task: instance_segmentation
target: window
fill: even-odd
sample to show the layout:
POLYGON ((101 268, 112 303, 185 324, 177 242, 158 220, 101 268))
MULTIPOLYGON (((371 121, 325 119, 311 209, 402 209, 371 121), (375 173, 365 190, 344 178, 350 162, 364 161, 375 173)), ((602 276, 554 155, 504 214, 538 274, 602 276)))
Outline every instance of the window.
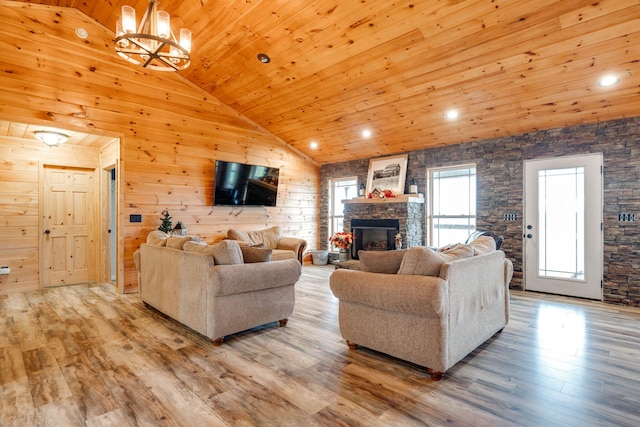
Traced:
POLYGON ((344 205, 341 200, 357 197, 357 177, 348 177, 346 178, 340 178, 329 180, 329 236, 330 236, 339 231, 343 231, 344 213, 344 205))
POLYGON ((429 186, 430 190, 429 207, 429 246, 440 247, 447 244, 465 242, 469 235, 475 230, 476 220, 476 171, 475 166, 460 166, 453 168, 441 168, 429 170, 429 186))

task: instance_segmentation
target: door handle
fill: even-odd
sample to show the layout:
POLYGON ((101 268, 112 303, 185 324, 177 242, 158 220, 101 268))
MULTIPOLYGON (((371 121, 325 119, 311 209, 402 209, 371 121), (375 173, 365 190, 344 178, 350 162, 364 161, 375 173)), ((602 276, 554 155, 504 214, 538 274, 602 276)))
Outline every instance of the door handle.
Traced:
POLYGON ((526 237, 530 239, 534 236, 531 234, 527 234, 527 236, 526 237))
POLYGON ((46 235, 50 234, 51 231, 48 229, 47 228, 44 232, 44 234, 48 234, 46 235))

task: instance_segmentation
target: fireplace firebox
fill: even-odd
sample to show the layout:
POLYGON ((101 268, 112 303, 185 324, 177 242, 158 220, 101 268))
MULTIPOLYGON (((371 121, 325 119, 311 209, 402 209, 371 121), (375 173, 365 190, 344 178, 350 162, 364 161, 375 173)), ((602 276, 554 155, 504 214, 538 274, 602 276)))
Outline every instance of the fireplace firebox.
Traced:
POLYGON ((353 235, 354 241, 351 249, 352 251, 351 255, 353 259, 358 259, 358 250, 380 251, 395 250, 395 236, 399 231, 400 224, 398 219, 351 219, 351 220, 351 231, 353 235))

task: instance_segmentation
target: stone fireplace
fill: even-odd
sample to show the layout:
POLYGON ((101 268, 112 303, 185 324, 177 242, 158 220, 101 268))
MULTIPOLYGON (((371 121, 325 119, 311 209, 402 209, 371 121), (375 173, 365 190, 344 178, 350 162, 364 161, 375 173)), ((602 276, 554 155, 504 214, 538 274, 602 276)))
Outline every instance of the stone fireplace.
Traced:
MULTIPOLYGON (((367 240, 375 240, 378 248, 368 250, 386 250, 395 249, 395 234, 400 233, 404 248, 424 245, 425 240, 424 227, 425 218, 424 207, 424 198, 419 194, 405 194, 392 198, 372 199, 358 198, 343 200, 344 206, 344 218, 343 229, 353 231, 355 240, 364 242, 364 238, 357 234, 365 231, 360 224, 365 224, 366 228, 373 228, 368 224, 382 224, 383 230, 376 231, 377 235, 370 236, 367 240), (383 229, 386 227, 391 228, 390 223, 377 221, 366 222, 370 220, 390 220, 397 221, 397 228, 389 229, 383 229), (382 249, 383 243, 379 243, 386 238, 387 248, 382 249)), ((356 247, 356 241, 352 248, 352 258, 357 259, 357 250, 362 249, 356 247)))

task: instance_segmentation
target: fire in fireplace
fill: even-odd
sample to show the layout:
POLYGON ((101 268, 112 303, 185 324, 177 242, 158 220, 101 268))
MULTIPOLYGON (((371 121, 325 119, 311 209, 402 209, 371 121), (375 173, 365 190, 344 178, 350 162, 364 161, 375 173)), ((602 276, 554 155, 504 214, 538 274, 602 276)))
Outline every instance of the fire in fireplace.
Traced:
POLYGON ((399 219, 351 219, 351 231, 354 237, 354 241, 351 254, 353 259, 358 259, 358 250, 370 250, 383 251, 395 249, 395 236, 399 231, 399 219))

